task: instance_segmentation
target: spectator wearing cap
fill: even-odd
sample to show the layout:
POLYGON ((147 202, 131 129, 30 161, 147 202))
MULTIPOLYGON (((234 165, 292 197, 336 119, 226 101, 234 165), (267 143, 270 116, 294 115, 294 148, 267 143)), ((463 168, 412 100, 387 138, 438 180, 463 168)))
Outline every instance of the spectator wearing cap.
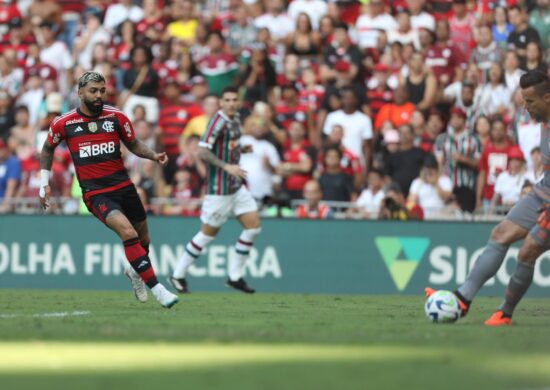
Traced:
POLYGON ((167 37, 174 37, 182 40, 188 48, 196 41, 197 35, 197 28, 199 24, 195 14, 194 4, 192 0, 174 1, 171 6, 171 15, 174 21, 168 24, 166 31, 167 37))
POLYGON ((536 29, 530 26, 529 27, 527 16, 525 10, 517 4, 509 8, 508 13, 510 21, 514 28, 514 30, 509 35, 507 40, 509 47, 513 48, 517 53, 522 62, 526 56, 526 50, 528 42, 535 42, 540 43, 541 39, 536 29))
POLYGON ((387 176, 391 178, 394 182, 398 183, 403 190, 404 195, 407 196, 412 181, 418 176, 426 155, 422 149, 413 145, 414 137, 412 126, 405 124, 399 127, 398 150, 388 155, 386 160, 384 169, 387 176))
POLYGON ((252 50, 250 60, 245 69, 242 76, 246 88, 243 105, 248 109, 252 108, 255 102, 260 101, 266 102, 273 99, 273 89, 276 85, 277 81, 277 76, 274 68, 268 56, 266 49, 263 45, 256 45, 252 50))
POLYGON ((291 123, 298 121, 306 130, 308 137, 312 136, 313 125, 310 113, 308 107, 300 102, 296 85, 291 83, 288 83, 281 88, 281 99, 279 104, 275 107, 276 119, 282 125, 284 129, 288 131, 291 123))
POLYGON ((393 98, 393 102, 383 105, 376 117, 375 122, 375 129, 379 130, 384 122, 389 121, 395 129, 396 128, 404 124, 410 123, 411 117, 416 108, 414 104, 408 101, 408 92, 405 85, 401 85, 396 88, 393 98))
POLYGON ((470 61, 476 64, 481 73, 480 83, 485 85, 489 80, 489 71, 492 63, 502 63, 505 55, 502 49, 493 39, 493 38, 490 26, 486 25, 483 25, 479 27, 477 46, 472 49, 470 56, 470 61))
POLYGON ((227 33, 227 43, 232 55, 237 56, 244 49, 256 42, 258 30, 254 25, 245 5, 241 4, 234 10, 234 19, 230 22, 227 33))
POLYGON ((58 82, 62 91, 64 92, 68 89, 67 82, 67 76, 69 71, 73 66, 73 59, 65 43, 60 41, 56 40, 56 35, 59 31, 59 25, 48 22, 42 22, 39 27, 37 39, 40 47, 40 58, 41 62, 51 65, 57 72, 58 78, 58 82))
POLYGON ((21 166, 19 161, 16 157, 12 155, 4 139, 0 137, 0 213, 10 212, 12 209, 11 201, 14 197, 16 193, 17 187, 21 179, 21 166))
POLYGON ((363 11, 360 17, 358 18, 355 26, 358 33, 358 44, 361 49, 372 48, 376 47, 379 31, 381 30, 387 33, 397 29, 398 25, 393 16, 385 11, 385 7, 384 0, 371 0, 368 4, 363 7, 363 11))
POLYGON ((135 5, 132 0, 120 0, 118 3, 110 4, 107 8, 103 25, 108 31, 113 32, 120 24, 126 20, 131 20, 134 24, 137 23, 143 19, 144 15, 143 9, 139 6, 135 5))
POLYGON ((478 138, 466 129, 466 113, 458 107, 454 107, 451 111, 451 117, 448 128, 446 133, 440 134, 437 138, 435 144, 434 151, 440 165, 443 173, 450 177, 453 184, 453 192, 460 207, 463 211, 473 212, 476 205, 476 179, 481 151, 481 146, 478 138))
POLYGON ((498 175, 506 169, 508 164, 508 155, 513 145, 506 132, 506 126, 501 117, 497 117, 491 122, 490 139, 485 145, 482 152, 479 165, 479 172, 477 181, 476 202, 476 209, 482 208, 485 210, 489 209, 494 193, 494 187, 498 175))
POLYGON ((300 14, 304 13, 308 16, 311 21, 312 28, 318 31, 321 18, 326 15, 328 11, 327 2, 322 0, 295 0, 291 2, 288 8, 288 15, 297 23, 300 14))
POLYGON ((29 46, 35 42, 34 36, 28 33, 23 27, 23 21, 19 18, 14 18, 9 21, 9 32, 3 36, 0 42, 0 54, 3 54, 8 51, 14 51, 16 56, 17 64, 21 68, 25 66, 29 50, 29 46))
POLYGON ((303 193, 303 198, 306 202, 306 203, 297 207, 295 211, 295 217, 303 219, 329 219, 333 217, 332 211, 328 205, 320 203, 323 197, 323 195, 320 184, 315 180, 311 180, 304 184, 303 193))
POLYGON ((432 108, 435 103, 435 99, 437 90, 437 80, 429 68, 426 67, 424 63, 424 55, 420 52, 414 52, 409 59, 409 71, 406 77, 401 76, 400 84, 405 86, 407 90, 409 103, 410 102, 415 105, 417 110, 427 111, 432 108))
POLYGON ((431 31, 435 31, 435 20, 433 16, 429 13, 425 12, 424 8, 425 6, 425 0, 406 0, 407 6, 411 16, 411 24, 412 28, 416 30, 423 29, 427 29, 431 31))
POLYGON ((495 210, 496 206, 503 206, 506 210, 510 208, 519 201, 521 193, 522 187, 526 179, 525 176, 525 159, 523 153, 519 147, 515 146, 508 151, 508 169, 498 175, 494 188, 494 193, 491 205, 491 210, 495 210))
POLYGON ((496 114, 505 115, 512 110, 511 92, 508 89, 505 84, 503 69, 501 63, 493 63, 490 68, 489 75, 489 83, 483 86, 480 96, 479 105, 479 110, 481 114, 488 115, 492 115, 496 114))
MULTIPOLYGON (((85 26, 75 41, 73 54, 76 61, 79 65, 86 69, 92 69, 92 55, 95 44, 102 43, 106 45, 110 43, 111 37, 108 31, 101 23, 101 14, 97 11, 88 11, 85 15, 85 26)), ((117 6, 122 4, 115 4, 111 6, 117 6)))
POLYGON ((447 20, 439 20, 436 25, 436 41, 427 51, 426 60, 426 64, 431 67, 438 80, 439 87, 445 87, 454 81, 463 79, 464 70, 467 60, 460 49, 453 43, 449 40, 450 36, 449 25, 447 20))
POLYGON ((361 53, 356 45, 352 44, 347 32, 347 27, 344 23, 335 24, 332 40, 329 46, 325 49, 324 60, 320 68, 320 76, 322 81, 326 83, 337 78, 337 72, 342 71, 350 72, 350 79, 355 79, 358 75, 361 62, 361 53), (343 64, 348 64, 349 70, 342 69, 345 65, 343 64), (335 69, 337 64, 340 70, 335 69))
POLYGON ((150 48, 143 46, 134 46, 131 52, 131 67, 124 72, 122 80, 125 89, 119 97, 118 106, 123 108, 123 111, 132 119, 132 111, 134 106, 142 104, 145 108, 147 121, 154 124, 158 122, 159 107, 157 98, 157 94, 160 81, 158 75, 152 66, 153 55, 150 48))
POLYGON ((370 163, 373 133, 372 122, 370 118, 365 114, 358 110, 358 104, 356 95, 352 88, 344 88, 341 92, 341 96, 342 108, 327 115, 322 132, 326 135, 329 135, 335 125, 341 125, 344 129, 344 136, 342 142, 344 146, 360 157, 365 168, 368 169, 370 163))
POLYGON ((471 49, 475 44, 474 37, 474 33, 476 25, 476 19, 473 13, 469 12, 466 5, 466 0, 453 0, 453 15, 449 20, 450 34, 450 38, 458 47, 462 52, 465 58, 469 58, 471 49))
POLYGON ((269 29, 271 35, 274 40, 278 42, 286 40, 289 34, 291 34, 295 29, 295 25, 294 21, 285 11, 285 6, 282 0, 267 0, 265 3, 266 9, 265 13, 255 19, 254 24, 258 29, 265 28, 269 29))
POLYGON ((160 144, 163 150, 168 156, 169 160, 168 164, 164 167, 164 176, 167 183, 171 183, 176 167, 176 160, 179 154, 179 142, 185 128, 192 118, 203 114, 201 107, 195 104, 186 104, 181 101, 180 94, 180 85, 174 80, 170 80, 164 86, 163 93, 165 99, 159 114, 157 133, 160 137, 160 144))
POLYGON ((550 3, 546 0, 536 0, 536 6, 529 15, 529 19, 528 21, 529 25, 536 29, 539 35, 542 39, 542 42, 541 42, 543 49, 547 50, 549 48, 550 42, 548 38, 550 37, 550 3))
POLYGON ((422 208, 425 218, 429 219, 437 215, 441 215, 446 205, 450 200, 452 196, 452 183, 449 177, 441 173, 436 158, 431 154, 427 154, 424 160, 418 177, 413 180, 410 187, 408 198, 408 205, 417 205, 422 208))
POLYGON ((219 32, 214 31, 209 33, 208 40, 209 53, 205 56, 197 63, 197 67, 204 76, 208 84, 209 92, 220 96, 222 90, 227 86, 232 85, 238 75, 238 64, 235 58, 224 50, 225 40, 219 32))

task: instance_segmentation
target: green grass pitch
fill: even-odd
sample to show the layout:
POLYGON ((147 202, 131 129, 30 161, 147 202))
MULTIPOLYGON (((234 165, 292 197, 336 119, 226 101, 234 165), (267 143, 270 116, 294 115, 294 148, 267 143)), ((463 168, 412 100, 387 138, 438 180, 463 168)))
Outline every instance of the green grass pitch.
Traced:
POLYGON ((500 302, 500 298, 479 298, 468 316, 454 325, 433 325, 424 316, 422 297, 331 295, 258 294, 251 296, 238 293, 196 293, 186 296, 171 310, 162 309, 152 298, 145 304, 138 303, 130 293, 22 290, 0 290, 0 386, 1 390, 24 389, 197 389, 538 389, 550 389, 550 299, 526 299, 517 310, 512 327, 488 328, 482 324, 500 302))

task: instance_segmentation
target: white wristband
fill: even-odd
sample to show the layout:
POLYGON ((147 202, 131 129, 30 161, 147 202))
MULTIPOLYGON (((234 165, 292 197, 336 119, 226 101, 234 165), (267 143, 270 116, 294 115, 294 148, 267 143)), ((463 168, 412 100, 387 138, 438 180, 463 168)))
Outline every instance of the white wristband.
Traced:
POLYGON ((40 187, 42 188, 49 185, 50 173, 50 171, 45 169, 41 169, 40 172, 40 187))

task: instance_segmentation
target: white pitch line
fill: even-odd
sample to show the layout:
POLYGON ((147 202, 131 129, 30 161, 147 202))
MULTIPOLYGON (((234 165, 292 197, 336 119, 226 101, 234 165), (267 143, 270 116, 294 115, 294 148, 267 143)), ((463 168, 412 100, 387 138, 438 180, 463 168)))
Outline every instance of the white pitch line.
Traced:
POLYGON ((71 312, 62 312, 40 313, 26 315, 14 314, 0 314, 0 319, 7 319, 21 317, 45 318, 60 318, 72 316, 82 316, 91 315, 91 311, 75 311, 71 312))

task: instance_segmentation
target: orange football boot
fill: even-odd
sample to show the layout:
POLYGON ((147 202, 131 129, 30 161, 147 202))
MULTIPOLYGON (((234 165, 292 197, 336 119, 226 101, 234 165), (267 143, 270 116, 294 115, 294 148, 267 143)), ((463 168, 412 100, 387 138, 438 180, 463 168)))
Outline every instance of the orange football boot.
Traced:
POLYGON ((504 314, 503 310, 498 310, 487 320, 485 321, 485 325, 490 326, 498 326, 511 325, 512 321, 511 316, 504 314))

